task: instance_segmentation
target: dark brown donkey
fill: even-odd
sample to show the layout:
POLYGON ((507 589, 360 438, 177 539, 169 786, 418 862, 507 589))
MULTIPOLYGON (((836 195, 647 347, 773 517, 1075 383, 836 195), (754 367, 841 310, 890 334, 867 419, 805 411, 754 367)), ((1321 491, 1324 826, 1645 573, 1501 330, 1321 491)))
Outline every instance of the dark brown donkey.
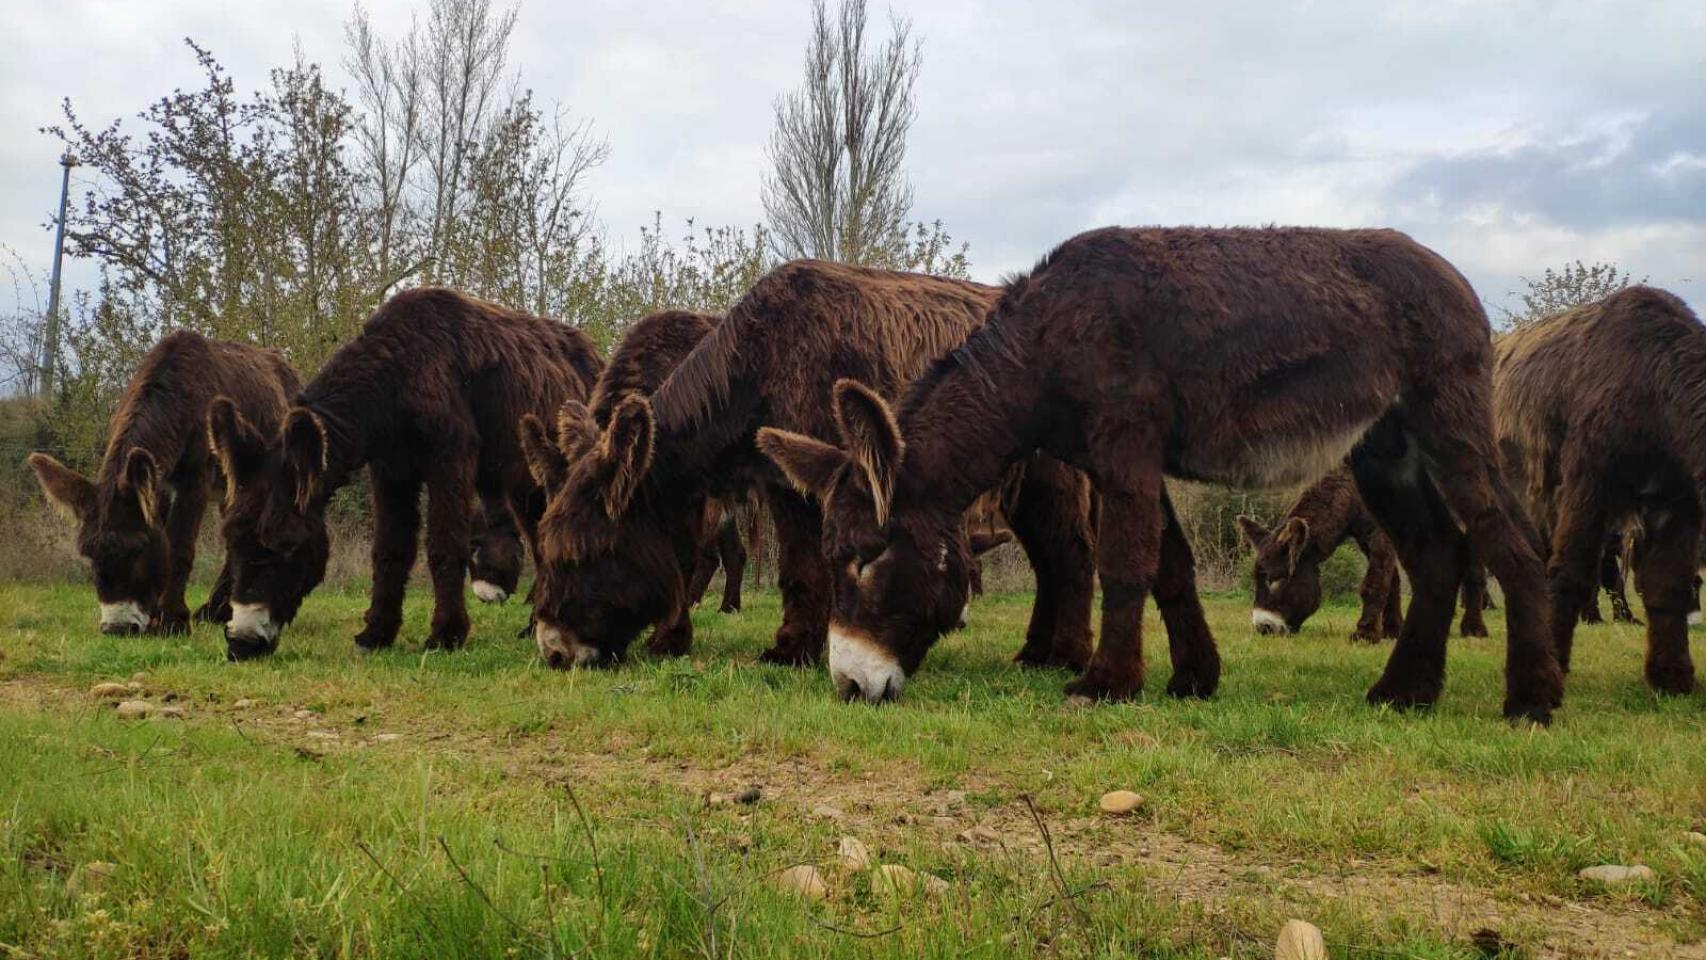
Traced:
POLYGON ((1172 694, 1209 695, 1216 687, 1220 659, 1196 601, 1192 555, 1164 493, 1163 475, 1259 489, 1311 482, 1350 455, 1359 490, 1398 550, 1416 591, 1409 616, 1371 701, 1402 706, 1431 705, 1442 690, 1447 632, 1471 539, 1506 589, 1509 631, 1505 713, 1545 721, 1562 698, 1562 676, 1548 643, 1544 576, 1532 532, 1499 475, 1491 433, 1491 347, 1486 316, 1467 282, 1445 261, 1400 233, 1376 229, 1100 229, 1069 240, 1008 289, 986 325, 907 392, 897 419, 875 393, 851 381, 836 388, 844 450, 769 430, 761 442, 795 479, 828 502, 824 546, 839 579, 829 652, 832 677, 840 694, 878 700, 895 694, 938 634, 925 612, 964 596, 965 575, 953 562, 962 511, 1012 463, 1040 449, 1086 469, 1101 499, 1097 553, 1103 595, 1102 640, 1087 670, 1067 689, 1090 698, 1127 698, 1142 689, 1141 617, 1148 593, 1157 593, 1173 656, 1172 694))
MULTIPOLYGON (((1263 635, 1295 633, 1321 605, 1320 567, 1347 538, 1355 542, 1369 563, 1360 590, 1363 609, 1350 640, 1370 643, 1400 635, 1402 624, 1400 575, 1396 550, 1362 501, 1349 467, 1342 467, 1327 474, 1303 492, 1272 532, 1247 515, 1236 518, 1242 535, 1254 553, 1252 571, 1254 602, 1251 618, 1253 628, 1263 635)), ((1460 633, 1466 637, 1488 637, 1484 619, 1486 584, 1481 565, 1472 563, 1465 575, 1460 633)))
MULTIPOLYGON (((752 447, 757 428, 771 424, 808 434, 831 435, 830 391, 837 378, 857 375, 885 391, 897 391, 977 327, 1000 291, 966 282, 812 261, 782 264, 757 282, 649 398, 635 394, 621 400, 604 423, 574 404, 560 418, 569 471, 553 490, 539 533, 546 568, 539 578, 537 641, 545 661, 561 667, 619 660, 642 628, 679 612, 683 573, 704 497, 721 483, 757 485, 767 499, 778 534, 784 617, 764 661, 806 665, 819 660, 826 635, 832 577, 821 552, 821 518, 816 506, 789 486, 752 447)), ((1021 659, 1029 663, 1081 663, 1087 658, 1092 575, 1089 532, 1077 498, 1060 497, 1051 485, 1073 472, 1057 465, 1026 471, 1026 490, 1012 521, 1038 570, 1039 596, 1021 659)), ((660 652, 680 651, 685 635, 680 631, 660 631, 660 652)), ((964 566, 968 558, 958 554, 943 561, 964 566)))
POLYGON ((541 501, 520 450, 516 425, 524 413, 554 411, 564 400, 585 397, 602 366, 591 342, 577 330, 442 288, 421 288, 398 293, 377 309, 358 337, 340 348, 302 392, 279 430, 261 432, 228 403, 214 403, 208 427, 233 489, 223 528, 233 579, 233 613, 226 630, 228 653, 234 660, 270 653, 305 596, 322 578, 329 544, 324 516, 327 501, 362 465, 370 468, 374 515, 372 596, 356 643, 367 650, 392 645, 400 626, 403 594, 417 551, 420 490, 428 491, 427 562, 436 596, 428 648, 456 648, 464 643, 469 627, 464 598, 473 500, 507 499, 523 535, 531 541, 541 501))
POLYGON ((1665 291, 1634 287, 1505 335, 1498 343, 1494 381, 1497 436, 1511 475, 1522 478, 1534 516, 1550 539, 1551 627, 1558 658, 1568 667, 1578 613, 1591 594, 1609 531, 1632 520, 1639 523, 1638 548, 1629 552, 1647 616, 1646 680, 1656 691, 1690 693, 1696 684, 1686 636, 1702 517, 1701 484, 1706 481, 1706 329, 1682 301, 1665 291))
MULTIPOLYGON (((209 339, 187 330, 166 335, 144 358, 111 421, 106 451, 97 479, 89 480, 46 454, 34 453, 27 459, 46 495, 78 522, 77 549, 91 566, 100 610, 100 629, 106 633, 132 633, 145 628, 170 633, 186 631, 190 620, 185 591, 209 494, 223 488, 203 429, 209 405, 217 394, 228 395, 250 420, 276 430, 300 384, 295 373, 278 351, 209 339)), ((196 619, 222 622, 228 614, 229 570, 222 568, 209 601, 196 611, 196 619)))

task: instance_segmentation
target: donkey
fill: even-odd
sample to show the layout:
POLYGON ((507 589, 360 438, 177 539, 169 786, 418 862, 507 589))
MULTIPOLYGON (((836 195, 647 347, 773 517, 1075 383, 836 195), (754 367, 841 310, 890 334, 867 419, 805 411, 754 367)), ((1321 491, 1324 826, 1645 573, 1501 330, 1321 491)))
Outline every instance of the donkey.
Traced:
MULTIPOLYGON (((100 611, 100 631, 110 634, 135 633, 145 629, 166 633, 187 632, 191 618, 184 595, 209 494, 220 486, 202 426, 214 396, 223 393, 252 421, 276 430, 300 384, 296 374, 279 351, 214 340, 184 329, 167 335, 145 355, 111 420, 106 451, 96 480, 87 478, 42 452, 27 458, 46 496, 78 523, 77 549, 91 567, 100 611)), ((197 621, 222 622, 229 613, 229 566, 220 572, 209 600, 194 613, 197 621)))
POLYGON ((1109 228, 1078 235, 1047 255, 1030 275, 1012 280, 986 325, 908 389, 896 415, 876 392, 850 379, 835 387, 840 447, 785 431, 765 430, 758 443, 788 474, 827 505, 823 547, 837 576, 829 655, 831 678, 842 697, 878 701, 895 697, 941 630, 929 612, 958 606, 966 591, 961 512, 1012 463, 1040 449, 1087 470, 1101 499, 1097 559, 1103 593, 1101 642, 1087 670, 1067 688, 1076 697, 1126 699, 1142 690, 1141 624, 1144 601, 1154 590, 1169 634, 1174 695, 1208 696, 1219 681, 1219 657, 1196 596, 1193 557, 1164 491, 1164 474, 1251 489, 1311 482, 1349 456, 1361 496, 1392 540, 1415 588, 1415 600, 1371 701, 1401 707, 1431 706, 1442 690, 1446 634, 1471 541, 1509 597, 1505 714, 1545 722, 1562 698, 1562 675, 1548 645, 1544 578, 1531 529, 1501 480, 1490 430, 1491 348, 1487 318, 1467 282, 1443 259, 1400 233, 1385 230, 1109 228))
POLYGON ((501 604, 514 594, 519 584, 524 561, 521 535, 506 499, 478 500, 471 515, 469 565, 472 592, 482 603, 501 604))
MULTIPOLYGON (((1369 643, 1399 636, 1403 622, 1397 552, 1362 501, 1348 466, 1330 472, 1303 493, 1272 532, 1250 516, 1236 517, 1241 534, 1254 553, 1252 571, 1254 601, 1251 617, 1252 626, 1260 634, 1296 633, 1321 604, 1320 566, 1347 539, 1353 540, 1369 561, 1360 591, 1362 611, 1350 640, 1369 643)), ((1465 575, 1460 633, 1466 637, 1488 637, 1483 615, 1487 600, 1484 568, 1472 562, 1465 575)))
MULTIPOLYGON (((650 396, 634 392, 615 405, 605 421, 578 404, 567 404, 559 420, 561 455, 570 466, 560 482, 546 484, 552 495, 539 529, 545 568, 541 575, 536 640, 545 662, 562 667, 618 662, 643 626, 680 614, 681 570, 688 568, 704 497, 724 484, 757 486, 766 498, 778 534, 784 617, 763 662, 802 665, 818 662, 825 643, 832 576, 821 550, 821 519, 816 507, 756 454, 752 440, 759 427, 770 425, 826 436, 834 427, 829 406, 830 389, 838 377, 861 376, 885 391, 896 391, 975 330, 1000 291, 956 280, 805 260, 783 264, 759 280, 711 333, 698 342, 650 396)), ((1078 497, 1062 497, 1068 468, 1055 464, 1028 470, 1013 524, 1038 571, 1039 595, 1020 661, 1080 665, 1088 658, 1091 593, 1090 534, 1078 497)), ((676 652, 686 637, 685 623, 654 638, 654 652, 676 652)))
POLYGON ((1646 682, 1657 691, 1679 695, 1693 691, 1695 683, 1686 625, 1695 600, 1694 579, 1702 521, 1701 483, 1706 481, 1706 328, 1680 299, 1664 291, 1638 285, 1507 334, 1497 344, 1494 376, 1495 428, 1507 471, 1523 481, 1533 515, 1550 539, 1551 631, 1560 662, 1568 669, 1578 615, 1591 594, 1609 533, 1632 522, 1638 526, 1638 546, 1627 552, 1647 614, 1646 682))
POLYGON ((436 600, 427 648, 454 649, 465 643, 469 627, 463 592, 470 552, 470 528, 473 500, 507 500, 523 535, 532 543, 541 501, 520 451, 516 425, 524 413, 554 411, 564 400, 584 398, 602 366, 592 342, 578 330, 441 288, 417 288, 396 294, 378 308, 357 338, 340 348, 298 397, 278 429, 263 432, 227 400, 214 401, 208 431, 231 486, 223 533, 232 574, 233 613, 226 629, 228 656, 235 660, 271 653, 305 597, 322 578, 329 546, 325 517, 327 501, 364 465, 370 469, 374 515, 372 595, 356 644, 365 651, 392 646, 401 623, 403 593, 417 553, 420 491, 428 493, 427 560, 436 600))

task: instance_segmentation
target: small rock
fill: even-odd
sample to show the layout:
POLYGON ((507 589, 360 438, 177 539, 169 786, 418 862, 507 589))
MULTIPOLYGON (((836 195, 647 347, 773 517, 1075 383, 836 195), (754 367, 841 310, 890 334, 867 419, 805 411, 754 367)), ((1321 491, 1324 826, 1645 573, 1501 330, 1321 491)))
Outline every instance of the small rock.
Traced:
POLYGON ((845 816, 845 812, 836 807, 827 805, 817 805, 811 811, 811 816, 818 819, 822 819, 838 821, 842 820, 845 816))
POLYGON ((259 706, 259 701, 254 699, 247 698, 243 698, 233 702, 233 708, 242 710, 251 709, 259 706))
POLYGON ((1323 935, 1319 928, 1301 919, 1291 919, 1282 927, 1275 947, 1275 960, 1329 960, 1323 935))
POLYGON ((1701 848, 1706 848, 1706 833, 1702 833, 1697 831, 1689 831, 1684 834, 1684 840, 1690 845, 1701 848))
POLYGON ((102 889, 116 876, 119 868, 116 863, 101 861, 92 861, 82 865, 74 877, 74 883, 80 890, 90 892, 102 889))
POLYGON ((340 735, 336 731, 315 729, 308 731, 306 735, 311 739, 322 740, 326 741, 339 739, 340 735))
POLYGON ((155 710, 154 705, 144 700, 126 700, 117 705, 117 715, 122 719, 143 719, 151 715, 155 710))
POLYGON ((1128 790, 1115 790, 1102 795, 1099 801, 1099 807, 1105 813, 1112 815, 1123 815, 1131 813, 1142 807, 1144 803, 1144 796, 1128 790))
POLYGON ((753 786, 744 790, 735 796, 735 802, 744 805, 749 805, 756 804, 761 798, 762 794, 760 788, 753 786))
POLYGON ((149 678, 149 673, 140 671, 133 674, 129 681, 136 683, 145 683, 149 678))
POLYGON ((378 733, 371 738, 376 742, 393 742, 401 739, 401 735, 394 733, 378 733))
POLYGON ((987 826, 979 824, 967 829, 958 834, 958 839, 963 842, 974 845, 995 845, 1001 842, 1001 835, 995 830, 987 826))
POLYGON ((813 865, 799 865, 783 871, 777 875, 776 884, 779 889, 816 900, 825 900, 829 895, 829 888, 819 870, 813 865))
POLYGON ((855 837, 846 836, 839 839, 837 850, 838 861, 844 866, 852 870, 863 870, 868 869, 873 865, 874 861, 870 851, 864 843, 855 837))
POLYGON ((124 685, 130 693, 140 693, 143 689, 143 684, 140 682, 132 681, 124 685))
POLYGON ((130 691, 126 685, 121 683, 99 683, 90 688, 90 694, 97 699, 106 700, 117 700, 125 698, 130 691))
POLYGON ((1609 885, 1621 884, 1639 880, 1652 880, 1655 876, 1654 870, 1644 865, 1625 865, 1605 864, 1581 869, 1577 874, 1579 878, 1609 885))
POLYGON ((945 891, 948 887, 946 881, 929 874, 920 874, 904 866, 892 863, 875 868, 872 874, 872 886, 874 891, 880 895, 897 898, 911 897, 920 891, 934 895, 945 891))
POLYGON ((186 712, 184 708, 180 706, 166 706, 159 709, 157 715, 162 718, 171 719, 182 719, 186 716, 186 712))
POLYGON ((1066 698, 1063 705, 1064 708, 1072 710, 1080 710, 1089 708, 1095 706, 1096 702, 1093 698, 1079 694, 1074 694, 1066 698))
POLYGON ((315 714, 311 711, 303 709, 295 711, 293 715, 296 720, 306 720, 314 718, 315 714))
POLYGON ((947 805, 951 807, 957 807, 965 804, 968 795, 966 790, 950 790, 945 793, 944 798, 947 805))
POLYGON ((732 802, 732 796, 726 793, 714 792, 706 795, 706 804, 709 806, 722 806, 727 805, 732 802))

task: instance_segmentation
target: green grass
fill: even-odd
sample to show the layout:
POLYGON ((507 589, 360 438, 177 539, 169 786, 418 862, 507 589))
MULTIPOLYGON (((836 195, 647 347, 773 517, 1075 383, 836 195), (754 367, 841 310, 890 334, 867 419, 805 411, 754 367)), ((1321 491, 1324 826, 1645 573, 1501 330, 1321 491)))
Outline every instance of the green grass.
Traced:
POLYGON ((0 954, 23 956, 1044 956, 1265 957, 1288 915, 1320 924, 1336 957, 1474 957, 1473 931, 1490 926, 1532 955, 1706 955, 1706 850, 1684 839, 1706 819, 1706 697, 1657 698, 1641 684, 1639 628, 1584 627, 1566 705, 1550 730, 1508 727, 1499 717, 1502 640, 1453 641, 1446 695, 1431 713, 1402 716, 1363 704, 1388 650, 1347 644, 1355 609, 1330 606, 1293 639, 1256 638, 1244 598, 1208 600, 1225 665, 1221 693, 1208 703, 1168 700, 1164 634, 1151 616, 1149 697, 1140 703, 1070 709, 1059 691, 1067 676, 1011 666, 1029 608, 1025 595, 989 597, 974 605, 972 628, 943 641, 897 705, 875 708, 835 703, 823 673, 754 665, 780 617, 774 595, 754 594, 739 617, 700 611, 695 655, 604 672, 554 674, 535 662, 520 606, 474 609, 474 640, 458 654, 422 654, 426 592, 415 591, 399 648, 364 657, 349 643, 365 603, 356 593, 317 593, 270 661, 229 666, 216 629, 181 638, 101 638, 88 587, 4 586, 0 600, 0 954), (894 900, 833 859, 839 836, 861 837, 882 860, 943 877, 947 891, 894 900), (183 707, 183 720, 121 721, 88 687, 139 673, 149 700, 183 707), (775 872, 805 861, 825 866, 831 897, 808 904, 775 889, 775 872), (1575 878, 1581 866, 1644 862, 1655 881, 1607 891, 1575 878), (1147 803, 1134 818, 1100 817, 1095 799, 1114 787, 1141 791, 1147 803), (757 785, 757 803, 709 802, 757 785), (1024 798, 1049 830, 1052 858, 1024 798))

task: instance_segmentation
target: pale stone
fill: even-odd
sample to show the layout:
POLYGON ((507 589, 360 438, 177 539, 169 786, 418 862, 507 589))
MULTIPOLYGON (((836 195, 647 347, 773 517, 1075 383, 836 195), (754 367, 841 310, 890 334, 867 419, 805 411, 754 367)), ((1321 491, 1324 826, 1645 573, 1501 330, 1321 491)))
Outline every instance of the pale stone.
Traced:
POLYGON ((126 700, 117 705, 117 715, 122 719, 142 719, 151 715, 155 710, 154 705, 144 700, 126 700))
POLYGON ((234 702, 233 707, 236 709, 251 709, 259 706, 259 701, 254 699, 244 698, 234 702))
POLYGON ((811 815, 815 818, 839 821, 845 817, 845 812, 836 807, 827 805, 819 805, 812 808, 811 815))
POLYGON ((1327 948, 1321 930, 1312 924, 1300 919, 1291 919, 1282 927, 1275 948, 1275 960, 1328 960, 1327 948))
POLYGON ((825 900, 829 895, 829 888, 820 871, 813 865, 799 865, 783 871, 776 877, 776 885, 781 890, 817 900, 825 900))
POLYGON ((848 836, 840 838, 837 849, 837 856, 840 863, 849 869, 856 870, 862 870, 869 869, 874 863, 871 853, 866 845, 857 838, 848 836))
POLYGON ((1584 868, 1577 873, 1579 878, 1611 885, 1626 883, 1639 880, 1652 880, 1655 876, 1654 870, 1644 865, 1625 865, 1607 864, 1584 868))
POLYGON ((125 698, 130 691, 126 684, 118 683, 109 683, 94 684, 89 693, 97 699, 106 700, 117 700, 125 698))
POLYGON ((911 897, 921 891, 933 895, 945 892, 948 888, 946 881, 929 874, 920 874, 904 866, 893 864, 885 864, 874 869, 872 875, 872 886, 874 891, 881 895, 897 898, 911 897))
POLYGON ((186 712, 183 707, 174 705, 168 705, 159 709, 157 715, 162 718, 171 719, 182 719, 186 716, 186 712))
POLYGON ((1144 796, 1128 790, 1115 790, 1102 795, 1099 801, 1099 807, 1105 813, 1112 815, 1122 815, 1131 813, 1142 807, 1144 803, 1144 796))
POLYGON ((1684 834, 1684 838, 1687 843, 1697 847, 1706 848, 1706 833, 1695 831, 1689 831, 1684 834))

